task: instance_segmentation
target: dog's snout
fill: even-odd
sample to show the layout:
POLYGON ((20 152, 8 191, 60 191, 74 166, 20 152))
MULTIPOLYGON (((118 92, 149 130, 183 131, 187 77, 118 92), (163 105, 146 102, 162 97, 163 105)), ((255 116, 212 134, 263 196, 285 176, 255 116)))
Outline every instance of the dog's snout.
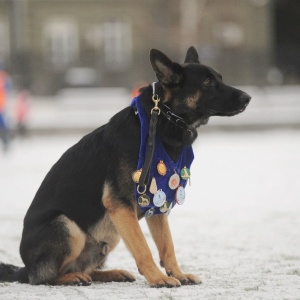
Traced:
POLYGON ((251 99, 251 96, 246 93, 243 93, 240 97, 240 101, 246 106, 248 105, 251 99))

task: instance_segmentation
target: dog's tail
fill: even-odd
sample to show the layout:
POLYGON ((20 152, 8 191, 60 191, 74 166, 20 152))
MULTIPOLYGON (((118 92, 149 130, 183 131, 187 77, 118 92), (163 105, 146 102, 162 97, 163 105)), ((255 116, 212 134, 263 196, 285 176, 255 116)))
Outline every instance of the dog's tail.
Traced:
POLYGON ((0 282, 14 282, 16 281, 22 283, 28 283, 29 281, 28 277, 28 273, 25 267, 18 267, 13 265, 0 263, 0 282))

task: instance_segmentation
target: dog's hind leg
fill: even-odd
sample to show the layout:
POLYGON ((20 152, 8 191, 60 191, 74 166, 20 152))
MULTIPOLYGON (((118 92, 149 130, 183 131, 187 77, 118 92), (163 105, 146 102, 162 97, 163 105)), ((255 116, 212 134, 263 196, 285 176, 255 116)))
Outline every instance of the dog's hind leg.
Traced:
POLYGON ((161 266, 165 268, 167 274, 176 278, 184 285, 191 284, 199 284, 202 282, 198 276, 190 274, 184 274, 178 265, 177 260, 175 254, 173 242, 169 226, 168 220, 168 216, 164 214, 160 214, 147 219, 147 223, 153 238, 155 242, 158 249, 161 261, 161 266))
POLYGON ((80 272, 72 272, 74 273, 69 273, 58 276, 53 283, 56 285, 80 285, 84 286, 91 285, 92 280, 90 276, 84 273, 80 272))
POLYGON ((74 285, 90 284, 91 278, 87 275, 82 273, 86 270, 77 267, 73 270, 70 266, 76 261, 84 249, 86 242, 86 236, 76 224, 63 215, 60 215, 45 226, 35 226, 37 227, 24 230, 20 248, 20 252, 28 273, 29 283, 34 285, 45 284, 65 284, 74 285))
POLYGON ((95 270, 91 275, 93 281, 106 282, 131 282, 135 281, 135 277, 130 273, 124 270, 117 270, 103 271, 95 270))

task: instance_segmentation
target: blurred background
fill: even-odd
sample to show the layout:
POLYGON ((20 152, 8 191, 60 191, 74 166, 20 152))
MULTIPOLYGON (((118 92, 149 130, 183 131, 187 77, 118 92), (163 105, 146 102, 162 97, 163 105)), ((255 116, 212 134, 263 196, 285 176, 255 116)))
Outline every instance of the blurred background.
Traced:
MULTIPOLYGON (((200 290, 196 287, 169 295, 164 298, 213 299, 299 299, 300 269, 299 247, 300 207, 299 196, 300 154, 300 0, 35 0, 0 0, 0 238, 1 242, 0 261, 22 265, 18 252, 23 217, 46 173, 62 154, 85 134, 107 122, 112 115, 129 105, 139 86, 156 81, 149 59, 150 48, 158 48, 175 61, 183 62, 188 47, 194 45, 198 51, 201 62, 220 71, 225 82, 248 92, 253 97, 245 112, 232 118, 213 117, 206 126, 199 127, 199 137, 193 146, 195 157, 192 169, 192 187, 188 187, 186 204, 171 213, 172 230, 180 261, 186 261, 186 271, 203 275, 205 285, 200 290), (195 295, 202 290, 207 297, 195 295)), ((136 271, 133 260, 115 256, 116 267, 136 271)), ((16 285, 3 284, 0 288, 6 290, 6 299, 16 298, 16 285)), ((17 293, 23 299, 29 299, 45 293, 41 286, 32 297, 17 293)), ((146 297, 143 285, 136 299, 146 297)), ((137 286, 133 285, 129 293, 136 293, 137 286)), ((116 300, 125 296, 121 291, 116 300)), ((114 264, 113 257, 108 264, 114 264)))
POLYGON ((153 79, 153 71, 149 68, 148 53, 150 48, 157 48, 166 52, 176 61, 182 60, 188 46, 192 44, 199 50, 202 61, 222 71, 228 83, 242 85, 296 84, 300 75, 300 33, 298 13, 300 9, 300 3, 296 0, 229 0, 225 1, 215 0, 112 0, 0 0, 0 65, 11 73, 16 82, 27 87, 36 95, 56 94, 60 89, 71 86, 112 87, 124 87, 131 88, 133 83, 142 79, 148 81, 153 79))
MULTIPOLYGON (((5 89, 6 103, 6 122, 10 128, 26 128, 37 131, 52 131, 63 127, 67 130, 88 130, 98 126, 102 119, 107 120, 103 114, 105 109, 111 113, 130 103, 131 93, 141 85, 155 80, 149 61, 149 49, 154 48, 160 49, 175 61, 182 62, 188 47, 193 44, 199 52, 201 62, 215 68, 221 72, 226 83, 242 87, 253 96, 248 117, 240 118, 240 126, 258 126, 265 125, 269 127, 297 126, 300 121, 300 117, 298 96, 300 91, 298 86, 300 74, 300 21, 298 15, 300 8, 300 1, 294 0, 131 0, 124 1, 116 0, 0 0, 0 69, 2 73, 2 89, 5 89)), ((213 125, 231 126, 231 121, 217 120, 213 125)))

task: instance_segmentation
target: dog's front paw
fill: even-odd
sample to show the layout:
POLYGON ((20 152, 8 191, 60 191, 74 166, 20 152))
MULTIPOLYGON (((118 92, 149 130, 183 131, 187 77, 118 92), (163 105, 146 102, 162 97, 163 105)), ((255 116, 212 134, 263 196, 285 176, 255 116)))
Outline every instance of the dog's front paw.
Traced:
POLYGON ((169 277, 165 276, 162 278, 160 278, 160 279, 153 282, 149 282, 151 288, 152 287, 157 288, 166 287, 171 288, 176 287, 180 287, 181 285, 180 281, 173 277, 169 277))
POLYGON ((197 285, 202 283, 201 278, 197 276, 192 274, 186 274, 182 273, 174 274, 170 272, 170 273, 167 274, 170 276, 172 276, 179 280, 182 285, 197 285))
POLYGON ((147 279, 150 286, 151 287, 155 288, 168 287, 168 288, 179 287, 181 286, 181 284, 179 280, 173 277, 169 277, 164 275, 161 276, 157 278, 155 278, 147 279))

